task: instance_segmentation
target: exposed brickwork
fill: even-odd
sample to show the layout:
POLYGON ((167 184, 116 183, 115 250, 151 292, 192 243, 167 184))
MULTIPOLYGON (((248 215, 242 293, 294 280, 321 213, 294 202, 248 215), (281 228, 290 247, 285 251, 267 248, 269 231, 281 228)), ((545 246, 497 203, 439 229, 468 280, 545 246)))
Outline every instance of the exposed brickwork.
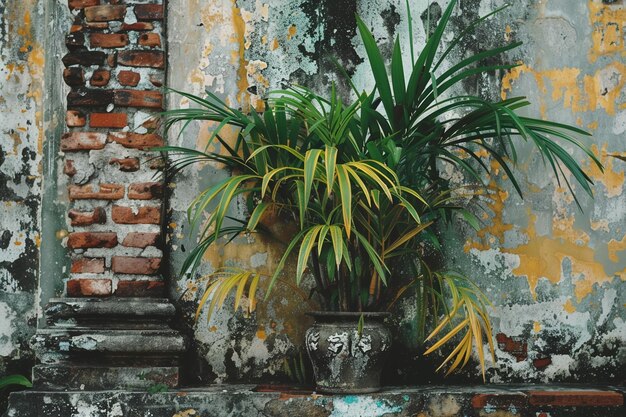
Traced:
POLYGON ((610 391, 578 390, 576 391, 530 391, 529 403, 533 406, 577 407, 590 406, 620 406, 624 404, 624 397, 621 393, 610 391))
POLYGON ((162 196, 162 184, 155 182, 150 182, 148 183, 141 183, 131 184, 128 189, 128 198, 136 200, 145 200, 160 199, 162 196))
POLYGON ((126 127, 128 123, 127 114, 125 113, 92 113, 90 117, 90 127, 95 128, 121 128, 126 127))
POLYGON ((107 21, 123 20, 126 14, 126 5, 101 5, 99 6, 93 6, 85 8, 85 17, 88 22, 102 22, 107 21))
POLYGON ((74 67, 69 68, 65 68, 63 74, 63 78, 66 84, 70 86, 81 86, 85 84, 84 74, 84 70, 82 68, 74 67))
POLYGON ((163 69, 165 65, 165 57, 163 52, 157 51, 131 50, 127 51, 121 51, 118 55, 118 63, 121 65, 135 67, 147 67, 163 69))
POLYGON ((159 270, 161 262, 161 258, 125 257, 127 256, 114 256, 112 259, 112 270, 117 273, 126 274, 153 275, 159 270))
POLYGON ((99 5, 100 4, 100 0, 69 0, 68 3, 70 10, 80 9, 84 9, 86 7, 99 5))
POLYGON ((86 125, 86 118, 83 112, 76 110, 68 110, 66 113, 66 125, 69 127, 82 127, 86 125))
POLYGON ((163 106, 163 96, 161 92, 146 90, 147 91, 129 90, 123 89, 125 90, 115 90, 114 95, 114 104, 118 106, 127 107, 141 107, 161 109, 163 106))
POLYGON ((73 185, 69 187, 69 196, 70 200, 92 199, 107 200, 118 200, 124 197, 125 190, 123 185, 117 184, 103 184, 95 185, 89 184, 84 186, 79 186, 73 185))
POLYGON ((509 337, 501 332, 496 335, 496 339, 499 345, 500 349, 504 350, 514 356, 518 362, 523 361, 527 359, 527 342, 521 338, 517 337, 509 337))
POLYGON ((61 150, 65 152, 93 150, 98 150, 104 148, 108 137, 104 133, 86 132, 71 132, 63 135, 61 139, 61 150))
POLYGON ((104 273, 105 267, 105 262, 104 258, 77 258, 72 261, 71 268, 71 273, 93 273, 97 274, 104 273))
POLYGON ((112 281, 109 279, 88 279, 84 278, 82 279, 72 279, 67 282, 67 294, 71 297, 99 297, 112 295, 112 281))
POLYGON ((163 297, 165 294, 165 283, 161 281, 142 280, 140 281, 120 281, 114 294, 115 296, 124 297, 163 297))
POLYGON ((163 20, 163 6, 159 4, 140 4, 135 7, 134 11, 136 16, 138 20, 163 20))
POLYGON ((72 249, 97 248, 111 248, 117 246, 117 237, 116 233, 108 232, 75 232, 69 234, 67 246, 72 249))
POLYGON ((112 218, 115 223, 122 224, 160 224, 160 207, 148 206, 143 206, 136 209, 129 207, 114 205, 112 209, 112 218))
POLYGON ((90 81, 90 85, 93 86, 102 87, 106 86, 109 82, 111 76, 110 71, 101 69, 99 70, 94 71, 91 77, 90 81))
POLYGON ((161 39, 159 35, 155 33, 144 33, 146 34, 142 34, 139 38, 139 45, 150 47, 161 47, 161 39))
POLYGON ((118 77, 117 77, 120 84, 124 86, 129 86, 136 87, 139 82, 141 78, 140 74, 136 72, 127 70, 123 70, 119 72, 118 77))
POLYGON ((147 134, 125 133, 117 133, 108 135, 108 140, 114 142, 118 143, 127 148, 143 149, 147 149, 155 147, 163 146, 164 142, 162 137, 156 134, 147 134))
POLYGON ((154 28, 153 24, 146 22, 134 22, 136 23, 125 24, 127 23, 122 24, 121 29, 123 31, 150 31, 154 29, 154 28))
POLYGON ((134 172, 140 170, 140 162, 138 158, 112 158, 109 163, 109 164, 113 165, 117 165, 120 171, 125 172, 134 172))
POLYGON ((93 211, 85 212, 79 211, 73 209, 69 211, 68 215, 71 220, 70 225, 80 227, 83 226, 89 226, 95 224, 104 224, 106 221, 106 212, 104 208, 100 207, 96 207, 93 211))
POLYGON ((159 237, 159 233, 150 233, 132 232, 127 235, 123 240, 122 245, 128 247, 134 247, 145 248, 149 246, 155 246, 157 242, 159 237))
POLYGON ((162 0, 123 1, 119 0, 68 0, 67 5, 76 17, 64 41, 68 50, 62 58, 64 66, 63 79, 71 89, 68 94, 65 121, 68 131, 61 138, 60 149, 64 154, 63 169, 70 205, 67 215, 69 235, 65 242, 72 258, 69 278, 66 289, 69 296, 100 296, 151 297, 164 295, 164 285, 158 276, 162 254, 157 245, 160 240, 162 189, 161 183, 146 182, 160 166, 149 149, 165 145, 154 117, 163 109, 164 102, 162 90, 165 66, 164 9, 162 0))
POLYGON ((123 33, 119 34, 92 33, 90 36, 90 43, 91 47, 104 48, 118 48, 123 47, 129 44, 129 40, 128 35, 123 33))

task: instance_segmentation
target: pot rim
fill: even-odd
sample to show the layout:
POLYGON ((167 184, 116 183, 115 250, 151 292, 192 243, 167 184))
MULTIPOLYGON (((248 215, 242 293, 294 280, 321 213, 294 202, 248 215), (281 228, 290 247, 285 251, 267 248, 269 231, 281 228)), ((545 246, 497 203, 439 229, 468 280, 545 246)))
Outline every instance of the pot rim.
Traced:
POLYGON ((388 318, 392 316, 392 313, 388 312, 344 312, 322 311, 311 311, 304 314, 306 315, 315 318, 329 319, 330 318, 344 318, 342 319, 351 318, 359 318, 362 314, 366 318, 388 318))

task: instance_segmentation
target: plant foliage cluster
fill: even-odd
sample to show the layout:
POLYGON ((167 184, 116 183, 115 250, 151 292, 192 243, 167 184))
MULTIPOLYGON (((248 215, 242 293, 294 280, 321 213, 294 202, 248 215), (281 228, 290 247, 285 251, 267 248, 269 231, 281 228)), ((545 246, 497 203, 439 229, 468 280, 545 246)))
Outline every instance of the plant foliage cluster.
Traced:
POLYGON ((355 100, 345 104, 334 87, 324 95, 300 86, 270 92, 265 111, 245 113, 230 106, 209 91, 205 98, 177 91, 192 102, 195 107, 165 112, 165 128, 200 120, 213 122, 215 127, 204 151, 177 147, 160 148, 175 157, 168 170, 171 175, 194 163, 218 162, 233 174, 202 191, 189 207, 188 214, 193 228, 199 228, 199 243, 185 261, 183 272, 194 271, 209 245, 247 233, 271 233, 266 220, 278 218, 293 225, 294 236, 271 236, 285 245, 285 252, 272 276, 264 279, 257 272, 226 268, 212 275, 198 309, 209 303, 210 312, 234 292, 236 308, 245 305, 249 313, 255 309, 257 290, 262 287, 267 298, 293 255, 296 268, 295 281, 299 285, 308 270, 315 279, 315 289, 324 309, 343 311, 376 311, 385 310, 409 291, 415 293, 419 310, 416 319, 422 340, 437 338, 426 353, 436 350, 451 340, 457 341, 446 359, 452 371, 467 362, 475 346, 484 371, 484 343, 493 348, 486 296, 463 274, 433 269, 424 256, 428 249, 441 247, 432 226, 439 221, 459 217, 477 228, 478 220, 455 199, 455 188, 438 173, 442 163, 453 165, 478 184, 493 173, 489 160, 496 162, 520 196, 523 192, 514 172, 519 142, 530 142, 556 176, 572 190, 570 177, 591 195, 590 179, 561 143, 580 149, 599 167, 598 159, 574 136, 588 133, 568 125, 522 116, 519 111, 530 104, 523 96, 495 102, 473 95, 455 94, 461 82, 478 74, 509 70, 516 65, 484 64, 519 46, 519 42, 484 51, 443 67, 460 43, 499 9, 471 24, 445 46, 442 37, 457 2, 452 0, 422 50, 415 56, 410 22, 410 52, 402 50, 399 40, 395 40, 389 68, 369 28, 357 17, 358 28, 376 84, 372 91, 358 91, 352 84, 355 100), (231 215, 233 202, 238 199, 247 203, 248 213, 245 217, 231 215), (237 128, 236 141, 227 141, 222 134, 225 126, 237 128), (220 152, 207 151, 212 144, 219 144, 220 152), (411 70, 405 73, 405 60, 411 58, 411 70))

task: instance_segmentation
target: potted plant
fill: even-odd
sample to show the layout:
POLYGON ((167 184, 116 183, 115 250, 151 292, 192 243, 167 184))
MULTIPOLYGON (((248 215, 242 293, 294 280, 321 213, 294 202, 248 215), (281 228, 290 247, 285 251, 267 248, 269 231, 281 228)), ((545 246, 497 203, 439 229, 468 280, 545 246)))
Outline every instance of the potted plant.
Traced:
POLYGON ((486 298, 467 276, 434 268, 427 254, 441 245, 431 230, 433 224, 456 216, 478 228, 478 222, 468 209, 459 204, 458 189, 439 175, 440 163, 452 164, 474 180, 474 190, 491 170, 485 159, 490 158, 499 165, 520 196, 522 192, 513 172, 518 141, 531 141, 560 181, 571 187, 565 172, 569 171, 581 188, 591 195, 591 181, 574 158, 556 141, 563 141, 583 151, 597 166, 602 166, 588 148, 573 137, 588 134, 572 126, 521 116, 517 111, 529 104, 522 96, 497 102, 454 92, 461 81, 477 74, 510 69, 516 65, 495 65, 483 63, 520 45, 515 43, 473 55, 443 69, 442 64, 463 39, 492 13, 469 26, 442 50, 442 36, 457 1, 452 0, 417 58, 410 44, 411 73, 404 74, 404 54, 396 38, 388 74, 380 49, 365 24, 357 18, 358 27, 377 86, 369 92, 354 91, 354 99, 346 105, 333 86, 324 95, 300 86, 269 93, 265 111, 245 113, 228 105, 210 91, 205 98, 178 91, 197 107, 164 112, 164 128, 197 120, 211 121, 216 125, 207 145, 217 143, 222 149, 218 152, 172 147, 159 148, 174 157, 166 173, 172 175, 192 164, 210 161, 222 164, 233 175, 202 191, 188 207, 192 230, 202 223, 198 243, 183 264, 183 272, 194 271, 209 245, 249 233, 264 233, 285 244, 285 251, 272 276, 265 278, 255 272, 229 268, 213 273, 197 309, 208 305, 209 315, 234 292, 235 309, 244 305, 250 313, 255 309, 257 289, 264 288, 265 298, 270 297, 286 263, 292 258, 296 265, 295 283, 300 285, 308 270, 314 281, 314 292, 324 311, 310 313, 317 320, 307 334, 305 343, 313 363, 318 391, 354 393, 378 391, 380 374, 392 337, 384 322, 391 305, 410 291, 419 303, 415 320, 422 340, 435 340, 424 353, 433 352, 452 340, 456 344, 442 364, 450 363, 449 372, 465 364, 475 348, 485 377, 484 342, 494 352, 486 298), (245 201, 249 210, 245 218, 229 217, 229 209, 236 198, 245 201), (271 225, 275 221, 287 222, 293 235, 274 235, 271 225), (225 125, 238 129, 236 141, 228 142, 220 134, 225 125), (203 217, 208 207, 212 208, 207 221, 203 217))

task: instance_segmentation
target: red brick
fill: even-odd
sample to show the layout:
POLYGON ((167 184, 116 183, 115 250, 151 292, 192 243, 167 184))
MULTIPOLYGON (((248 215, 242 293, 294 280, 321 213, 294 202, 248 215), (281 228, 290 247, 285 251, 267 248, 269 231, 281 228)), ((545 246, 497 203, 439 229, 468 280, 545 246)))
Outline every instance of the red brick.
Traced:
POLYGON ((135 23, 128 24, 126 23, 122 24, 121 29, 123 31, 149 31, 154 29, 154 28, 153 24, 146 22, 137 22, 135 23))
POLYGON ((164 142, 162 137, 156 134, 142 134, 121 132, 108 134, 108 140, 112 142, 118 143, 127 148, 141 149, 145 149, 163 146, 164 142))
POLYGON ((85 297, 108 296, 112 294, 112 283, 110 279, 72 279, 67 282, 67 295, 71 297, 85 297))
POLYGON ((92 30, 101 30, 108 29, 110 25, 106 22, 86 22, 83 27, 92 30))
POLYGON ((67 107, 104 107, 113 103, 113 91, 109 90, 80 88, 69 92, 67 98, 67 107))
POLYGON ((127 107, 136 107, 155 108, 159 109, 163 108, 163 94, 157 91, 145 90, 115 90, 114 97, 114 104, 118 106, 127 107))
POLYGON ((156 4, 140 4, 135 6, 134 12, 138 20, 163 20, 163 6, 156 4))
POLYGON ((92 211, 84 212, 73 209, 68 212, 68 216, 71 220, 71 226, 87 226, 95 224, 104 224, 106 221, 106 213, 103 207, 97 207, 92 211))
POLYGON ((99 150, 104 148, 106 144, 107 138, 106 134, 93 132, 71 132, 63 135, 61 139, 61 151, 67 152, 89 150, 99 150))
POLYGON ((107 34, 103 33, 90 33, 90 44, 92 48, 96 47, 103 48, 117 48, 126 46, 129 42, 128 34, 118 33, 107 34))
POLYGON ((501 394, 497 394, 478 394, 473 396, 471 402, 473 409, 481 409, 487 407, 498 409, 509 409, 512 407, 519 409, 527 407, 527 396, 521 393, 501 394))
POLYGON ((135 210, 130 207, 120 206, 114 205, 112 209, 112 218, 115 223, 122 224, 160 224, 160 207, 144 206, 135 210))
POLYGON ((160 233, 148 233, 136 232, 132 232, 127 234, 122 243, 123 246, 128 247, 132 247, 145 248, 149 246, 156 246, 160 233))
POLYGON ((63 173, 72 178, 77 172, 77 171, 74 165, 74 161, 70 159, 66 159, 65 161, 63 173))
POLYGON ((92 113, 90 116, 90 127, 95 128, 122 128, 127 126, 128 122, 126 113, 92 113))
POLYGON ((69 127, 82 127, 86 125, 86 119, 85 114, 78 110, 68 110, 66 113, 66 125, 69 127))
POLYGON ((101 69, 94 71, 90 79, 90 85, 92 86, 96 86, 100 87, 105 86, 107 85, 110 79, 110 71, 102 69, 101 69))
POLYGON ((121 65, 136 67, 148 67, 162 69, 165 67, 165 59, 164 52, 160 51, 155 51, 127 50, 118 52, 118 63, 121 65))
POLYGON ((82 25, 78 24, 73 24, 70 28, 70 33, 74 33, 81 32, 84 28, 82 25))
POLYGON ((79 258, 72 260, 71 269, 71 273, 93 273, 97 274, 104 273, 105 266, 105 262, 104 258, 79 258))
POLYGON ((153 275, 157 273, 161 264, 161 258, 148 258, 138 257, 114 256, 112 259, 112 268, 113 272, 123 274, 146 275, 153 275))
POLYGON ((68 49, 73 51, 78 50, 84 48, 85 38, 84 34, 81 32, 71 32, 65 36, 65 44, 68 49))
POLYGON ((155 33, 146 33, 139 36, 139 45, 143 46, 152 47, 161 47, 161 39, 159 35, 155 33))
POLYGON ((69 249, 90 248, 111 248, 117 246, 117 237, 116 233, 110 232, 74 232, 69 234, 67 245, 69 249))
POLYGON ((113 68, 117 66, 117 52, 113 52, 115 53, 108 54, 106 60, 109 67, 113 68))
POLYGON ((92 184, 88 184, 83 186, 73 185, 69 186, 69 196, 70 200, 87 199, 112 200, 117 200, 123 198, 125 193, 124 185, 116 184, 99 184, 98 191, 93 190, 96 186, 92 184))
POLYGON ((130 185, 128 191, 128 198, 138 200, 146 200, 157 199, 162 197, 162 184, 157 182, 148 182, 146 183, 135 183, 130 185))
POLYGON ((538 369, 543 369, 550 365, 552 362, 550 357, 545 357, 543 358, 537 358, 533 360, 533 365, 538 369))
POLYGON ((64 69, 63 74, 63 78, 65 82, 68 86, 81 86, 85 84, 84 73, 84 69, 77 67, 72 67, 64 69))
POLYGON ((505 351, 516 357, 518 362, 526 360, 527 356, 527 342, 523 338, 517 337, 509 337, 501 332, 496 335, 496 339, 499 345, 500 349, 505 351))
POLYGON ((119 281, 115 293, 116 296, 125 297, 163 297, 165 294, 165 284, 161 281, 142 280, 140 281, 119 281))
POLYGON ((133 71, 123 70, 118 73, 117 78, 120 84, 124 86, 137 86, 140 80, 141 76, 139 73, 133 71))
POLYGON ((99 5, 100 4, 100 0, 69 0, 68 3, 70 10, 80 9, 84 9, 86 7, 99 5))
POLYGON ((84 9, 85 13, 85 17, 88 22, 102 22, 119 20, 123 20, 125 16, 126 12, 126 5, 100 5, 98 6, 91 6, 84 9))
POLYGON ((109 162, 110 165, 117 164, 120 171, 127 172, 134 172, 140 169, 140 163, 138 158, 112 158, 109 162))
POLYGON ((62 59, 62 61, 67 68, 74 65, 90 66, 95 65, 103 65, 106 57, 106 55, 104 52, 100 51, 76 50, 77 51, 72 51, 65 55, 62 59))
POLYGON ((578 391, 529 391, 530 398, 529 403, 533 406, 548 406, 569 407, 592 406, 620 406, 624 404, 624 398, 622 394, 614 391, 586 390, 578 391))

